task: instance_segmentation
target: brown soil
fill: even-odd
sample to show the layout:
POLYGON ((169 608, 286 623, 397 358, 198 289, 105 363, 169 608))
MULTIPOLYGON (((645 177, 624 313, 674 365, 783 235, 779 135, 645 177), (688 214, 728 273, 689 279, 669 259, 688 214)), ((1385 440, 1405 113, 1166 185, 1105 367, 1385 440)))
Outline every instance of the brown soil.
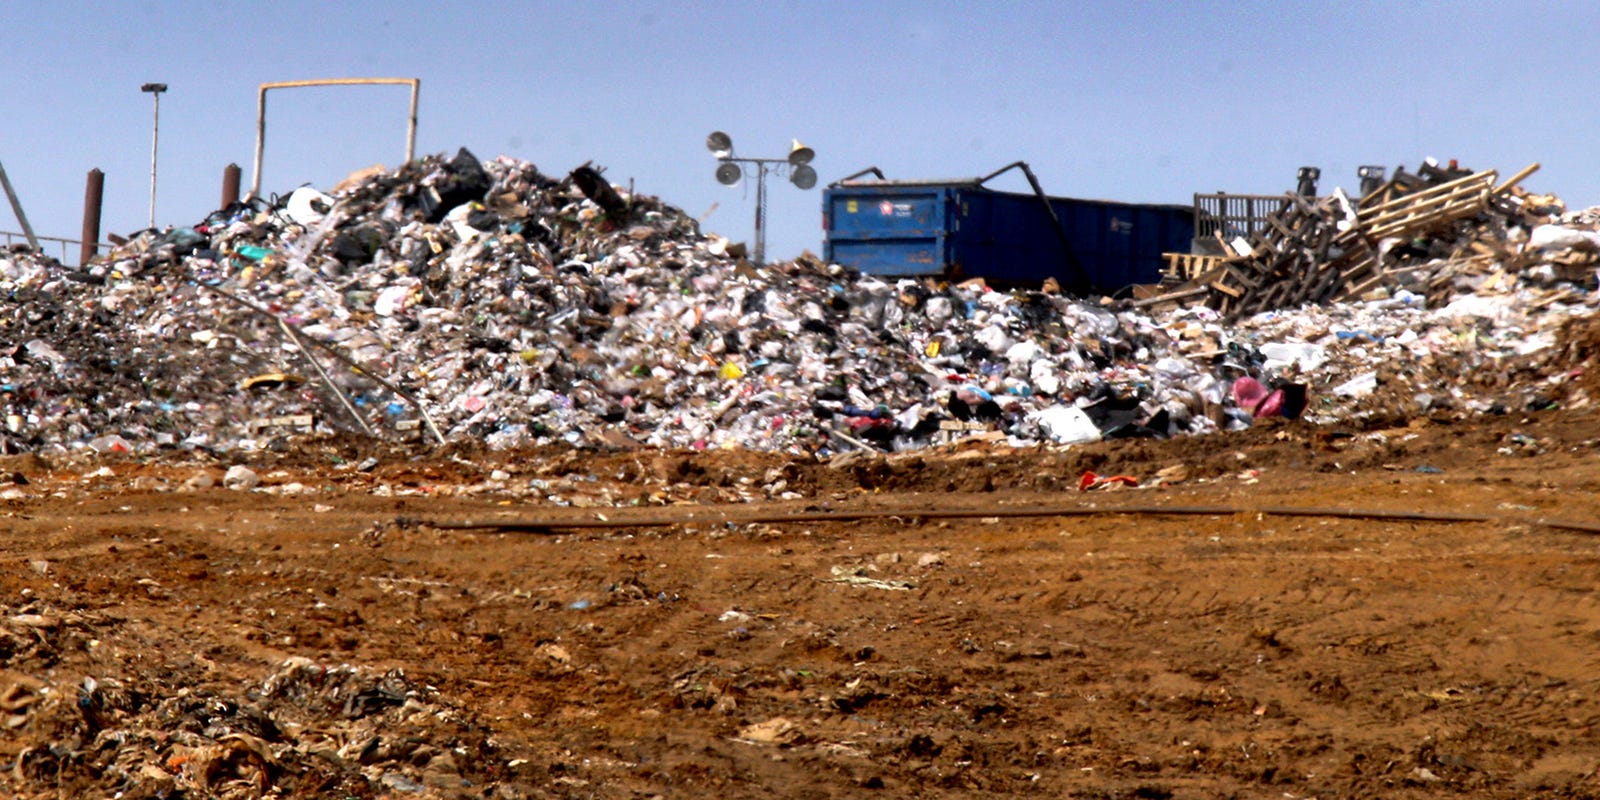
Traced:
POLYGON ((89 796, 790 797, 1589 797, 1600 794, 1600 620, 1598 540, 1580 528, 1600 519, 1600 414, 1582 408, 1361 431, 1279 423, 1232 435, 1020 451, 976 441, 910 456, 843 456, 831 462, 753 453, 381 452, 334 440, 249 458, 264 487, 249 493, 220 487, 227 462, 11 460, 0 528, 0 795, 27 797, 89 796), (1453 521, 1272 513, 1287 508, 1467 515, 1453 521), (1145 486, 1077 491, 1083 472, 1136 476, 1145 486), (520 532, 444 527, 463 520, 554 525, 520 532), (810 513, 804 521, 750 522, 758 516, 810 513), (220 482, 209 489, 182 485, 203 472, 220 482), (1056 514, 1006 515, 1049 504, 1056 514))

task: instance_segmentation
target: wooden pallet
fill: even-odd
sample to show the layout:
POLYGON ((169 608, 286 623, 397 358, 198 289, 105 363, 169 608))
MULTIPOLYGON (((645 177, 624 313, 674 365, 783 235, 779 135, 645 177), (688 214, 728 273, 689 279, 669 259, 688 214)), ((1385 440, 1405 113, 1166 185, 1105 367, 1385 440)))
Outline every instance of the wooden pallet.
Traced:
POLYGON ((1363 198, 1360 210, 1340 193, 1320 199, 1286 195, 1278 210, 1266 216, 1242 252, 1225 241, 1230 256, 1180 258, 1168 253, 1168 270, 1187 276, 1188 283, 1170 293, 1140 301, 1145 307, 1198 297, 1230 319, 1281 308, 1348 300, 1416 276, 1417 267, 1401 264, 1384 243, 1392 240, 1415 241, 1449 250, 1448 258, 1430 260, 1432 276, 1424 287, 1430 296, 1446 289, 1462 269, 1483 269, 1489 255, 1511 257, 1503 246, 1469 247, 1474 235, 1502 238, 1506 219, 1520 219, 1524 210, 1518 183, 1540 167, 1535 163, 1499 185, 1497 171, 1468 172, 1431 165, 1418 176, 1398 170, 1395 179, 1363 198), (1450 247, 1449 241, 1467 235, 1469 244, 1450 247))

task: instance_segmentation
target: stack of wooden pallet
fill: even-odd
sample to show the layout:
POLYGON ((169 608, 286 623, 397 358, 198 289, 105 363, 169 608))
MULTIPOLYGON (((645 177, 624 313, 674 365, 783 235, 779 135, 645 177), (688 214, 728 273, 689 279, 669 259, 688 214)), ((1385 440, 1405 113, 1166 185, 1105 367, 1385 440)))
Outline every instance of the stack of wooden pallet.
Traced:
POLYGON ((1249 240, 1237 244, 1224 242, 1228 254, 1218 263, 1174 291, 1138 302, 1143 307, 1179 302, 1203 302, 1234 318, 1269 310, 1359 298, 1386 287, 1405 286, 1426 296, 1443 295, 1460 272, 1486 269, 1509 255, 1503 248, 1507 226, 1527 223, 1528 204, 1517 184, 1539 168, 1535 163, 1502 183, 1495 171, 1474 172, 1431 165, 1415 174, 1399 170, 1394 178, 1355 202, 1340 192, 1319 199, 1287 194, 1284 203, 1249 240))

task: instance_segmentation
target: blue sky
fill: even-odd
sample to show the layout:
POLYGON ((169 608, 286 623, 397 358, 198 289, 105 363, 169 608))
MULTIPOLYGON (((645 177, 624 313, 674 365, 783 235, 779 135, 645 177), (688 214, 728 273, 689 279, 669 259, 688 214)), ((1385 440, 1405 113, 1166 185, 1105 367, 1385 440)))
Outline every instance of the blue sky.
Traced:
MULTIPOLYGON (((1560 195, 1574 208, 1600 204, 1600 106, 1588 97, 1597 62, 1600 3, 1180 2, 511 2, 326 3, 44 2, 14 0, 0 8, 6 69, 0 72, 0 157, 38 234, 77 238, 81 225, 84 176, 94 166, 107 173, 103 233, 130 233, 148 223, 152 102, 139 85, 162 81, 156 225, 192 225, 218 205, 223 167, 234 161, 251 177, 258 85, 264 82, 339 77, 420 77, 418 154, 453 152, 463 145, 485 160, 503 154, 531 161, 553 176, 591 160, 615 183, 635 186, 704 219, 705 229, 746 241, 753 228, 755 185, 720 186, 703 138, 715 128, 730 133, 740 156, 782 157, 795 137, 814 148, 821 185, 875 164, 892 178, 972 177, 1024 159, 1051 194, 1145 202, 1188 202, 1193 191, 1277 192, 1290 189, 1302 164, 1323 168, 1322 188, 1355 187, 1358 164, 1415 167, 1426 155, 1508 175, 1537 160, 1544 168, 1524 185, 1560 195)), ((263 193, 285 193, 306 182, 323 188, 372 163, 394 166, 404 153, 407 90, 401 87, 289 89, 269 95, 263 193)), ((821 251, 821 195, 769 177, 769 257, 821 251)), ((0 205, 0 230, 21 230, 7 206, 0 205)), ((999 188, 1022 189, 1020 177, 1008 177, 999 188)))

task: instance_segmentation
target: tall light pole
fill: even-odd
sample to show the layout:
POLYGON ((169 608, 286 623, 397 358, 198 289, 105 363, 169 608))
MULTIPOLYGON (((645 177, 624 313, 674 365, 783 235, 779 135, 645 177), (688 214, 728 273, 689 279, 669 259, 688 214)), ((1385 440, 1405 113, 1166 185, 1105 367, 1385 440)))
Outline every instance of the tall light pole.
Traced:
POLYGON ((815 170, 808 164, 814 159, 814 151, 794 139, 787 159, 734 157, 731 139, 725 132, 715 131, 707 137, 706 146, 720 162, 715 174, 719 183, 730 186, 736 184, 745 172, 745 165, 753 165, 757 176, 757 198, 755 216, 755 228, 754 263, 759 266, 764 264, 765 248, 765 213, 766 207, 765 178, 767 172, 787 169, 791 183, 804 190, 814 187, 817 178, 815 170))
POLYGON ((141 86, 141 92, 152 93, 154 101, 154 110, 152 142, 150 190, 149 215, 149 228, 155 228, 155 221, 156 182, 157 170, 157 156, 159 136, 159 101, 161 93, 167 91, 168 87, 165 83, 146 83, 141 86))

